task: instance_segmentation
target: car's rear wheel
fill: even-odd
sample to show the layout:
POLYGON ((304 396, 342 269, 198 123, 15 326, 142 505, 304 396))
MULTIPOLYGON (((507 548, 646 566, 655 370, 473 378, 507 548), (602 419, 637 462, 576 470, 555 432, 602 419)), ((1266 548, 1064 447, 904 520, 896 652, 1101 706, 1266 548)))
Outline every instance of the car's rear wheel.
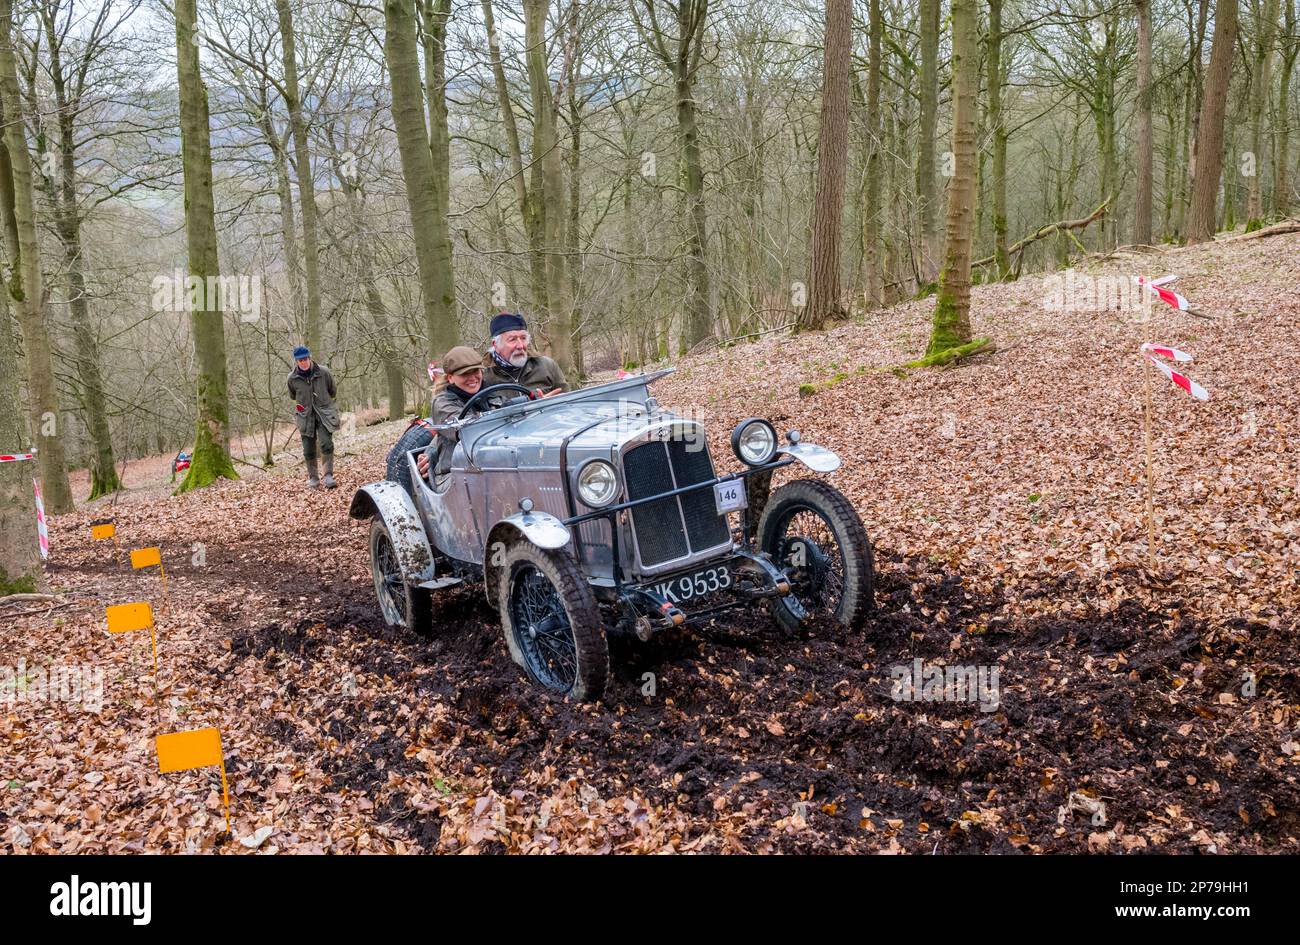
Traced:
POLYGON ((595 701, 604 693, 609 671, 609 654, 598 606, 590 589, 573 559, 562 552, 542 549, 524 540, 510 546, 499 575, 498 595, 504 638, 513 660, 520 665, 534 682, 579 701, 595 701))
MULTIPOLYGON (((874 607, 874 565, 871 545, 859 516, 842 493, 820 480, 796 480, 776 489, 763 512, 758 529, 760 547, 792 578, 792 594, 810 615, 828 617, 847 627, 858 627, 874 607)), ((770 604, 773 615, 782 626, 793 631, 801 622, 781 598, 772 598, 770 604)))
POLYGON ((432 605, 430 591, 411 585, 406 579, 391 535, 382 518, 378 516, 372 519, 369 539, 373 578, 377 597, 384 620, 389 626, 406 628, 422 635, 430 633, 432 605))

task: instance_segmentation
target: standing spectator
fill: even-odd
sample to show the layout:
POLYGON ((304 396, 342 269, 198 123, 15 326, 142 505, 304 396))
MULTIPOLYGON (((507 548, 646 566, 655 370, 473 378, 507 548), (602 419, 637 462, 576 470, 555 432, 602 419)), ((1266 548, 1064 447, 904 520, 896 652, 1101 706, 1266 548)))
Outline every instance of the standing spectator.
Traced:
POLYGON ((334 443, 332 434, 338 429, 339 415, 334 403, 336 388, 332 375, 326 367, 314 362, 307 346, 297 346, 292 353, 297 366, 288 379, 288 393, 295 401, 295 417, 301 437, 304 459, 308 474, 308 487, 314 489, 321 485, 317 462, 318 448, 324 467, 324 487, 331 490, 337 486, 333 474, 334 443))

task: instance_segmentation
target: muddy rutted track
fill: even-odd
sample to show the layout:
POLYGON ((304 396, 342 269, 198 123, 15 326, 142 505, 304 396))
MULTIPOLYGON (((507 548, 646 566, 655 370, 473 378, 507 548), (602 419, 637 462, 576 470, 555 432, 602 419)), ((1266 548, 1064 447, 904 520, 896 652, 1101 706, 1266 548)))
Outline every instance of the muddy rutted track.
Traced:
MULTIPOLYGON (((496 619, 477 586, 443 592, 429 639, 392 632, 379 621, 370 584, 356 579, 315 588, 312 612, 289 623, 228 614, 231 653, 214 674, 252 658, 283 687, 292 704, 257 724, 325 772, 330 789, 369 797, 377 825, 419 849, 447 848, 435 799, 473 782, 506 797, 522 785, 575 780, 603 798, 634 794, 687 817, 690 834, 726 833, 736 848, 792 851, 902 849, 920 852, 1258 849, 1290 848, 1295 825, 1285 812, 1300 805, 1300 794, 1286 772, 1215 704, 1234 680, 1196 669, 1207 648, 1244 665, 1268 666, 1267 655, 1283 653, 1284 631, 1217 634, 1179 616, 1176 608, 1150 612, 1131 600, 1106 613, 1080 603, 1066 616, 1009 619, 1003 599, 968 594, 961 576, 927 561, 883 558, 876 615, 858 635, 819 625, 791 639, 757 610, 693 632, 675 632, 647 644, 613 641, 614 677, 601 705, 568 705, 530 686, 505 653, 496 619), (1002 692, 996 712, 969 703, 897 702, 891 696, 890 668, 917 660, 999 667, 1002 692), (1058 813, 1075 790, 1106 801, 1106 824, 1058 813), (421 759, 422 748, 441 752, 436 776, 421 759)), ((290 601, 301 587, 289 569, 265 561, 240 577, 290 601)), ((1295 689, 1293 668, 1261 673, 1260 695, 1295 689)))

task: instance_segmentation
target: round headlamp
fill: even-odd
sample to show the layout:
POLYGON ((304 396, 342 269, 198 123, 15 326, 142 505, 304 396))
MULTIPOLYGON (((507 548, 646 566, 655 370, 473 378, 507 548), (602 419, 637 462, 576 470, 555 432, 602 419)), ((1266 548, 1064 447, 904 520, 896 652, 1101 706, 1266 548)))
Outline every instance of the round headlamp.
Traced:
POLYGON ((591 460, 580 469, 577 478, 577 489, 579 497, 587 506, 600 507, 610 504, 617 496, 618 488, 617 476, 614 467, 604 460, 591 460))
POLYGON ((773 460, 777 447, 777 436, 771 424, 760 418, 749 418, 741 422, 734 430, 731 438, 733 451, 741 461, 751 466, 762 465, 773 460))

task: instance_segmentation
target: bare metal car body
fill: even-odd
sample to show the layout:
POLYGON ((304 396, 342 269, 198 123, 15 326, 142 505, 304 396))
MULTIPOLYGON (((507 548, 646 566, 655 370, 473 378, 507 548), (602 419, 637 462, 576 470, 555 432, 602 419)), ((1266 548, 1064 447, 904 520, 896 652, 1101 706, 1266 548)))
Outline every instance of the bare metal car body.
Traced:
MULTIPOLYGON (((786 614, 800 620, 806 615, 799 598, 791 592, 790 571, 752 541, 761 508, 738 508, 739 526, 734 529, 718 498, 719 489, 745 479, 764 502, 773 471, 796 461, 821 474, 840 466, 831 450, 799 441, 797 432, 775 447, 769 460, 734 473, 717 474, 701 420, 661 408, 648 388, 671 369, 601 384, 539 400, 520 399, 452 424, 459 432, 448 472, 431 482, 418 473, 418 449, 404 456, 411 475, 411 492, 387 479, 361 487, 351 502, 351 517, 380 519, 390 536, 406 592, 431 591, 480 577, 491 604, 498 606, 505 551, 520 542, 572 558, 593 597, 612 617, 602 620, 605 627, 634 631, 639 637, 758 598, 779 598, 786 614), (580 498, 577 479, 589 462, 609 463, 617 473, 617 497, 602 507, 588 507, 580 498), (687 603, 708 598, 710 607, 693 611, 687 603)), ((382 575, 376 570, 377 591, 384 604, 382 575)))

